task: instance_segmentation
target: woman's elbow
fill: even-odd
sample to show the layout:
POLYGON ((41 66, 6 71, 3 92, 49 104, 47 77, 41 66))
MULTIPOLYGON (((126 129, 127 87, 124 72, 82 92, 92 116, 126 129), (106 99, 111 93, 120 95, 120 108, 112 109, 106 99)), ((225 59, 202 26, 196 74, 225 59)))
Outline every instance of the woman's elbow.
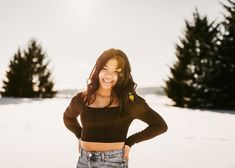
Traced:
POLYGON ((168 130, 168 126, 165 122, 163 125, 162 123, 162 133, 166 132, 168 130))
POLYGON ((159 130, 161 134, 167 131, 168 129, 168 124, 167 126, 166 122, 163 122, 159 125, 158 126, 159 130))
POLYGON ((167 131, 168 129, 168 127, 166 123, 164 122, 160 124, 160 123, 155 124, 151 126, 155 131, 153 132, 155 132, 155 136, 157 136, 167 131))

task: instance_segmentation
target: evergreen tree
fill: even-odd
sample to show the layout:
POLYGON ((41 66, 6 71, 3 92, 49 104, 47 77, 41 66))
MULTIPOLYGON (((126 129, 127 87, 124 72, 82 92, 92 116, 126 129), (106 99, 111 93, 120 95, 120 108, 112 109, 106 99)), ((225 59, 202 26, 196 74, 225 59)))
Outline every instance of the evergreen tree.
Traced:
POLYGON ((7 80, 3 81, 3 89, 6 91, 0 94, 2 94, 2 96, 7 96, 22 97, 24 91, 22 88, 24 87, 26 79, 25 81, 25 77, 24 72, 25 61, 23 57, 22 56, 20 49, 18 49, 17 53, 14 55, 13 60, 10 61, 9 69, 6 74, 7 80))
POLYGON ((14 56, 13 60, 10 61, 9 69, 6 73, 7 80, 3 80, 3 86, 4 92, 1 93, 2 96, 25 97, 39 97, 46 98, 44 97, 52 98, 57 92, 53 90, 54 84, 51 78, 51 73, 48 68, 49 61, 45 63, 46 55, 42 50, 41 46, 37 44, 36 40, 31 40, 28 45, 28 49, 22 52, 19 50, 14 56))
POLYGON ((216 71, 215 73, 216 75, 213 82, 215 84, 215 88, 216 88, 213 96, 217 108, 230 109, 235 109, 235 1, 229 0, 228 1, 228 5, 222 4, 225 10, 224 19, 222 23, 221 39, 219 47, 218 61, 218 65, 216 67, 216 71))
POLYGON ((176 52, 177 62, 170 68, 171 72, 171 75, 166 82, 166 87, 165 85, 164 90, 169 98, 170 98, 174 101, 176 106, 187 107, 209 107, 213 106, 210 100, 210 95, 212 91, 210 84, 211 84, 211 77, 213 69, 215 62, 215 56, 217 53, 216 45, 218 32, 217 30, 218 26, 213 22, 209 23, 206 16, 202 18, 197 11, 193 13, 193 22, 185 21, 186 27, 184 37, 180 39, 180 44, 176 44, 176 52))

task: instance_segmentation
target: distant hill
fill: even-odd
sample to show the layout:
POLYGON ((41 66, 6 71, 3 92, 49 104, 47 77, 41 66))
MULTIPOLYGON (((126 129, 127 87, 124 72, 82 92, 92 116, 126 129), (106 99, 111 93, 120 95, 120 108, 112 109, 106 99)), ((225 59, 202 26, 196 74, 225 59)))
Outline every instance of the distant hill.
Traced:
POLYGON ((154 94, 161 95, 165 95, 164 91, 162 87, 140 87, 142 88, 137 88, 137 93, 141 94, 139 95, 154 94))
MULTIPOLYGON (((141 95, 154 94, 161 95, 165 95, 162 87, 140 87, 142 88, 137 88, 137 93, 141 95)), ((78 92, 82 90, 79 89, 65 89, 61 90, 58 90, 58 92, 56 96, 57 97, 66 98, 70 98, 78 92)))
POLYGON ((56 97, 65 98, 70 98, 76 94, 78 92, 82 90, 76 89, 64 89, 62 90, 58 90, 56 97))

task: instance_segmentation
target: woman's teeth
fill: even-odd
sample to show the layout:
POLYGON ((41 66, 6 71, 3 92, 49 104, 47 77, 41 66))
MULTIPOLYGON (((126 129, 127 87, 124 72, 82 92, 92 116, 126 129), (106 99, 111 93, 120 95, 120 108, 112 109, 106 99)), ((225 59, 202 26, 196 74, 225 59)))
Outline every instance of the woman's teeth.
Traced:
POLYGON ((102 80, 107 83, 111 83, 113 81, 109 81, 104 79, 102 80))

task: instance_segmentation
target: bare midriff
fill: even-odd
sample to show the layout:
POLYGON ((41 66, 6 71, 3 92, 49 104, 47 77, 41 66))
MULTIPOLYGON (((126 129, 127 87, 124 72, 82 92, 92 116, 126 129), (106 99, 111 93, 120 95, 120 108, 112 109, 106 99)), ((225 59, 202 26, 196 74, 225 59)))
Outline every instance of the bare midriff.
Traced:
POLYGON ((81 140, 80 144, 82 148, 86 150, 87 151, 104 151, 113 150, 122 149, 124 145, 124 142, 113 142, 109 143, 97 142, 91 142, 83 141, 81 140))

